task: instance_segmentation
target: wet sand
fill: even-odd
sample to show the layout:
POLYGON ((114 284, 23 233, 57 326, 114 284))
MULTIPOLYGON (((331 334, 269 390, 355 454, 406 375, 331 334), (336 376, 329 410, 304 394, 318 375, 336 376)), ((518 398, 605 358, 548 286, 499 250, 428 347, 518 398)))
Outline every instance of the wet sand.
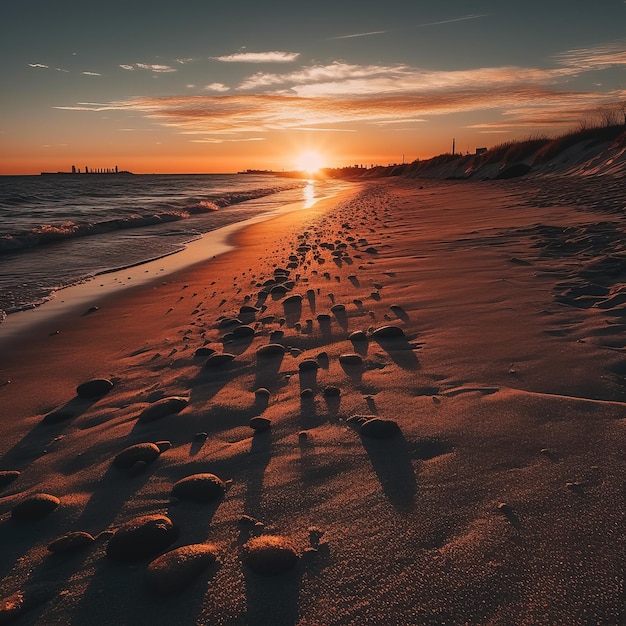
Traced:
POLYGON ((598 177, 577 194, 576 181, 456 182, 395 180, 369 183, 339 197, 251 226, 235 235, 233 251, 145 285, 83 305, 3 343, 0 358, 0 468, 0 472, 1 618, 15 616, 20 624, 198 623, 203 624, 622 624, 625 562, 624 499, 626 272, 625 221, 606 189, 622 192, 598 177), (54 554, 47 548, 56 538, 78 530, 91 536, 74 535, 54 554), (93 379, 110 381, 90 390, 76 387, 93 379), (156 559, 162 554, 189 544, 194 547, 156 559))

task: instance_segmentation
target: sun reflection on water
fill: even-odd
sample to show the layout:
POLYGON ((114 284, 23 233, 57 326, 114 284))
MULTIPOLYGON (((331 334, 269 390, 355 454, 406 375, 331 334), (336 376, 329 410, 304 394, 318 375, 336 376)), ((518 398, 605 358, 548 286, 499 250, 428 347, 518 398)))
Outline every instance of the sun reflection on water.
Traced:
POLYGON ((306 185, 303 189, 304 204, 304 208, 310 208, 315 202, 315 185, 313 180, 308 180, 306 185))

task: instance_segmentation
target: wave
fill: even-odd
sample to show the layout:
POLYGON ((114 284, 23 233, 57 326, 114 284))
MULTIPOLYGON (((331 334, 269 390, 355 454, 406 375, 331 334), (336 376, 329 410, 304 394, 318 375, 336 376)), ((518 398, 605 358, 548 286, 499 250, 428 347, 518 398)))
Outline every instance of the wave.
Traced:
POLYGON ((0 235, 0 254, 13 253, 66 239, 98 235, 120 230, 138 228, 187 219, 191 216, 217 211, 221 208, 270 195, 287 189, 283 186, 243 191, 235 191, 214 196, 202 197, 189 197, 177 202, 162 202, 157 205, 153 204, 146 214, 133 214, 120 217, 92 222, 68 220, 60 223, 42 224, 23 232, 0 235))

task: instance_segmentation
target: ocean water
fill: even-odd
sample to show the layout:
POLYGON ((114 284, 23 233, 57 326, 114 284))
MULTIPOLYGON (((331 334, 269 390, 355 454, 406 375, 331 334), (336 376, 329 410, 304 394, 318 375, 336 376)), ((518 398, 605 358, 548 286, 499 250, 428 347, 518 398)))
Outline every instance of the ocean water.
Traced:
POLYGON ((0 176, 0 320, 7 314, 42 304, 55 291, 99 274, 143 263, 184 249, 186 243, 197 238, 203 233, 273 210, 283 205, 326 195, 346 184, 339 181, 318 181, 314 183, 265 175, 123 175, 103 174, 90 176, 0 176))

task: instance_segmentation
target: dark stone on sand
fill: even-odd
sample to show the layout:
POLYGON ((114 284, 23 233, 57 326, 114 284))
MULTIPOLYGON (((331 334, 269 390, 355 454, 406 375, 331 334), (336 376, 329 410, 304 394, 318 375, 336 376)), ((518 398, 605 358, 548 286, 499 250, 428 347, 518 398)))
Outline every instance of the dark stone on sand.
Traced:
POLYGON ((256 353, 258 358, 263 358, 282 357, 285 353, 285 348, 282 344, 271 343, 266 345, 259 348, 256 353))
POLYGON ((353 366, 358 366, 362 365, 363 360, 361 356, 357 354, 351 353, 341 354, 339 357, 339 362, 344 365, 353 366))
POLYGON ((338 387, 332 386, 327 386, 323 391, 323 395, 326 397, 338 397, 341 395, 341 391, 338 387))
POLYGON ((271 420, 267 418, 259 416, 257 416, 250 419, 249 425, 254 431, 259 432, 263 432, 269 430, 271 427, 271 420))
POLYGON ((298 294, 294 294, 287 298, 283 301, 283 304, 288 306, 291 305, 293 306, 301 304, 302 300, 302 296, 298 294))
POLYGON ((32 521, 37 520, 49 514, 57 508, 60 503, 59 498, 49 494, 43 493, 39 493, 31 496, 20 502, 12 509, 11 516, 12 520, 20 522, 25 521, 32 521))
POLYGON ((162 452, 157 445, 153 443, 139 443, 126 448, 116 455, 112 463, 117 467, 125 469, 131 468, 137 462, 142 461, 146 463, 150 463, 157 459, 162 452))
POLYGON ((48 414, 43 418, 42 423, 47 424, 55 424, 70 420, 76 417, 76 413, 73 411, 61 409, 60 410, 54 411, 48 414))
POLYGON ((215 369, 224 367, 231 363, 235 359, 235 355, 230 353, 222 353, 218 354, 214 354, 208 358, 205 363, 204 367, 208 369, 215 369))
POLYGON ((236 318, 224 318, 219 322, 218 326, 221 330, 222 329, 238 326, 242 325, 243 323, 242 321, 236 318))
POLYGON ((138 420, 141 422, 151 422, 166 416, 169 415, 178 413, 184 409, 188 404, 188 400, 185 398, 177 396, 172 396, 170 397, 162 398, 149 406, 140 413, 138 420))
POLYGON ((313 390, 309 388, 308 388, 301 390, 301 398, 306 399, 312 398, 315 395, 313 390))
POLYGON ((271 288, 270 293, 276 295, 282 295, 286 293, 287 293, 288 289, 285 285, 279 284, 280 285, 276 285, 271 288))
POLYGON ((344 304, 336 304, 330 308, 331 312, 336 313, 334 314, 340 313, 344 313, 346 309, 344 304))
POLYGON ((369 248, 365 249, 365 252, 369 254, 377 254, 378 251, 373 247, 367 247, 369 248))
POLYGON ((193 435, 193 440, 198 442, 203 441, 205 441, 208 437, 208 433, 203 431, 202 432, 198 432, 193 435))
POLYGON ((315 360, 311 359, 306 359, 299 364, 299 369, 301 372, 310 371, 314 371, 319 368, 319 364, 315 360))
POLYGON ((20 472, 16 470, 7 470, 3 471, 0 471, 0 489, 4 488, 15 481, 20 476, 20 472))
POLYGON ((246 338, 253 337, 255 333, 254 329, 250 326, 246 325, 243 325, 236 328, 232 331, 232 334, 235 339, 242 339, 246 338))
POLYGON ((171 442, 168 440, 159 440, 161 441, 156 441, 155 444, 159 449, 160 453, 162 453, 170 449, 172 446, 171 442))
POLYGON ((175 483, 172 489, 171 495, 182 500, 190 500, 200 502, 205 502, 215 500, 223 497, 225 492, 225 484, 220 478, 213 474, 209 473, 200 473, 188 476, 175 483))
POLYGON ((57 554, 64 554, 76 552, 81 550, 92 544, 95 540, 91 534, 80 531, 75 532, 70 532, 58 538, 49 544, 47 548, 49 552, 57 554))
POLYGON ((285 537, 273 535, 266 535, 250 539, 244 546, 244 561, 247 566, 256 573, 264 575, 275 575, 285 573, 294 567, 298 561, 299 557, 291 541, 285 537))
POLYGON ((216 350, 212 348, 205 347, 201 347, 196 350, 194 354, 195 357, 209 357, 216 353, 216 350))
POLYGON ((331 320, 331 316, 327 314, 321 314, 317 315, 317 321, 320 323, 329 323, 331 320))
POLYGON ((392 325, 386 325, 376 329, 372 332, 372 336, 377 339, 397 339, 404 338, 405 335, 403 330, 400 327, 392 325))
POLYGON ((146 571, 146 582, 150 590, 158 595, 178 593, 188 587, 204 571, 217 560, 217 547, 213 544, 194 544, 180 547, 165 553, 151 562, 146 571))
POLYGON ((365 332, 361 330, 359 330, 352 332, 349 336, 349 340, 353 342, 366 342, 367 340, 367 336, 365 332))
POLYGON ((102 397, 108 393, 113 387, 113 382, 107 379, 95 379, 82 383, 77 387, 76 392, 79 397, 90 399, 102 397))
POLYGON ((106 549, 107 557, 117 561, 135 561, 154 556, 172 544, 178 538, 178 530, 167 516, 157 514, 136 517, 128 521, 118 528, 110 539, 106 549))
POLYGON ((257 315, 255 314, 259 312, 259 309, 255 307, 247 305, 240 307, 240 314, 243 315, 257 315))
POLYGON ((393 437, 400 433, 400 429, 397 423, 393 420, 376 417, 371 418, 373 419, 368 419, 361 424, 361 433, 368 437, 380 439, 393 437))
POLYGON ((256 389, 254 393, 256 398, 261 399, 269 399, 271 395, 270 391, 266 388, 262 387, 257 389, 256 389))

